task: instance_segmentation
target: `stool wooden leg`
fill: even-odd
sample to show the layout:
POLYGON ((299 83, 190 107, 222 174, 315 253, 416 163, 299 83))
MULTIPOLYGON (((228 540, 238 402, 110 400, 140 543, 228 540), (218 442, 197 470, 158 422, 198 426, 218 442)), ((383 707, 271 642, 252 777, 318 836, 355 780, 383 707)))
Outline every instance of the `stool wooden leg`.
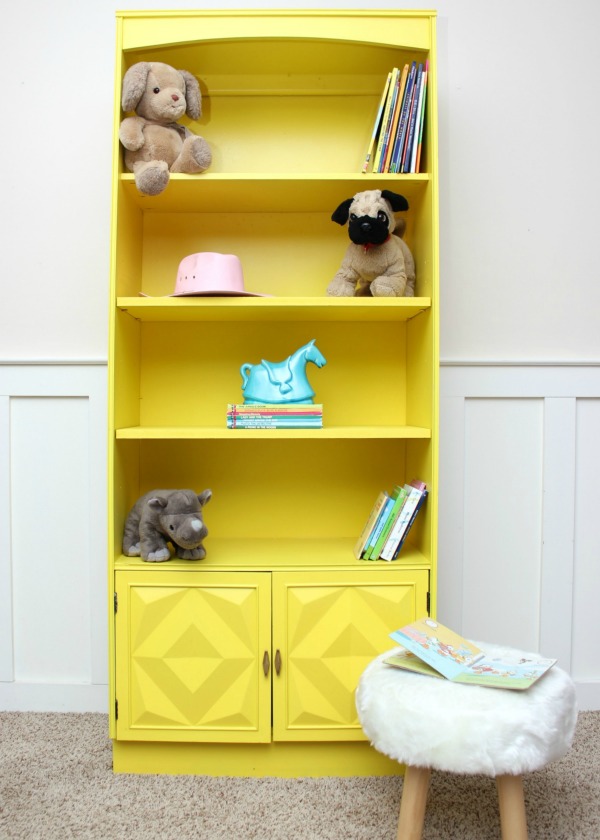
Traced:
POLYGON ((502 840, 527 840, 527 828, 522 779, 521 775, 501 775, 496 778, 498 792, 502 840))
POLYGON ((399 818, 397 840, 421 840, 423 828, 430 775, 430 768, 407 767, 405 772, 399 818))

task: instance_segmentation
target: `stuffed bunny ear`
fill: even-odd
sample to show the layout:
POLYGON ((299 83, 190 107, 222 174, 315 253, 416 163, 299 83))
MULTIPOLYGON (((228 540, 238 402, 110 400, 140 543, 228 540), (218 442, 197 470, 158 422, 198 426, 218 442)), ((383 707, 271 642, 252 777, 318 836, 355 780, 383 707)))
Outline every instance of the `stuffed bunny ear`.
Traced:
POLYGON ((201 94, 199 84, 195 76, 188 71, 184 70, 177 71, 182 75, 185 83, 186 110, 186 114, 192 119, 197 120, 201 115, 201 94))
POLYGON ((394 212, 405 211, 409 209, 409 205, 407 199, 401 195, 388 190, 381 190, 381 196, 389 202, 394 212))
POLYGON ((149 62, 140 62, 131 66, 124 75, 122 86, 122 108, 126 112, 135 110, 146 89, 147 78, 151 66, 149 62))
POLYGON ((343 225, 348 221, 349 215, 349 210, 354 200, 353 198, 347 199, 339 205, 331 216, 331 220, 339 224, 339 225, 343 225))

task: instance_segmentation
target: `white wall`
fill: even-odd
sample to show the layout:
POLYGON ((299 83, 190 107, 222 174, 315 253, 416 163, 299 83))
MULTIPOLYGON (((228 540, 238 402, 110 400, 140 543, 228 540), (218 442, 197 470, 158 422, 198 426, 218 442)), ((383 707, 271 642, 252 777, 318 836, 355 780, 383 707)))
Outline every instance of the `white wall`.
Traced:
MULTIPOLYGON (((600 662, 594 651, 591 619, 600 596, 598 507, 600 331, 597 326, 600 294, 595 257, 600 134, 599 83, 595 60, 600 7, 594 0, 574 0, 567 6, 557 0, 441 0, 436 4, 412 2, 414 8, 437 6, 441 185, 441 379, 440 618, 479 638, 503 638, 556 655, 573 671, 582 704, 600 708, 600 662)), ((4 78, 14 78, 10 112, 3 111, 0 151, 4 163, 0 223, 0 708, 104 708, 106 675, 105 612, 105 366, 107 347, 111 132, 116 8, 163 8, 164 2, 33 2, 5 10, 0 35, 0 60, 4 78), (31 483, 42 498, 33 540, 27 490, 31 483), (70 488, 75 508, 65 508, 64 495, 70 488), (75 515, 75 539, 65 539, 75 515)), ((282 0, 262 7, 321 7, 321 2, 288 4, 282 0)), ((255 2, 214 3, 209 7, 252 8, 255 2)), ((365 2, 329 3, 330 7, 361 8, 365 2)), ((377 8, 402 8, 402 4, 378 2, 377 8)), ((176 8, 197 7, 182 0, 176 8)))

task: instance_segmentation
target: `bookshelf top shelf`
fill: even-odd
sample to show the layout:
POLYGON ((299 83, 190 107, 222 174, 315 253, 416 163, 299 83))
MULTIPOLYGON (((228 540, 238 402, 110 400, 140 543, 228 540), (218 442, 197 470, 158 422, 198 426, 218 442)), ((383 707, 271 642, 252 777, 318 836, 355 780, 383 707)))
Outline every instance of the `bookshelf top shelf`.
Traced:
MULTIPOLYGON (((244 47, 248 44, 256 46, 256 41, 269 40, 283 45, 277 50, 255 51, 253 58, 261 62, 277 62, 283 58, 286 64, 296 59, 306 63, 306 41, 314 42, 316 55, 323 62, 340 62, 346 53, 342 52, 347 45, 356 51, 374 49, 382 50, 400 48, 426 50, 432 47, 432 23, 436 15, 435 11, 361 10, 290 10, 179 11, 129 11, 116 13, 122 28, 122 49, 127 53, 154 50, 193 52, 201 44, 204 54, 216 41, 232 62, 234 71, 246 58, 244 47)), ((202 64, 212 70, 210 52, 201 56, 202 64)), ((364 70, 370 63, 358 64, 364 70)), ((314 56, 309 56, 312 64, 316 66, 314 56)))

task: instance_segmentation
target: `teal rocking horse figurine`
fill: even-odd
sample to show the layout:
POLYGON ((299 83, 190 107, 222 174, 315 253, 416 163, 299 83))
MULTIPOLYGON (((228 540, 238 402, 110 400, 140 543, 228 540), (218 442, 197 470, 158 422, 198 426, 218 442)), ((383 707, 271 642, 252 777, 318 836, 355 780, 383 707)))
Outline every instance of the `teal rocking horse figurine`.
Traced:
POLYGON ((267 403, 272 404, 313 403, 314 392, 309 383, 306 374, 306 364, 312 361, 319 369, 326 364, 326 359, 317 348, 313 339, 283 361, 274 363, 263 360, 258 364, 243 363, 240 369, 243 383, 242 388, 245 404, 267 403))

